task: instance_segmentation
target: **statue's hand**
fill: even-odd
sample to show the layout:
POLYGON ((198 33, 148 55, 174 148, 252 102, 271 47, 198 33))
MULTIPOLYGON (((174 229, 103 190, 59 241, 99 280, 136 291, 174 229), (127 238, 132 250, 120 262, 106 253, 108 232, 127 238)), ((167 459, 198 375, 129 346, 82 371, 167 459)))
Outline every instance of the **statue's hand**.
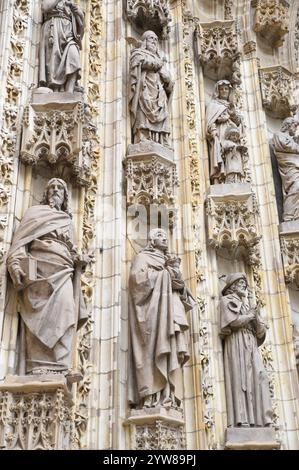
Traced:
POLYGON ((24 286, 24 278, 26 275, 24 271, 18 266, 16 266, 10 270, 10 274, 13 282, 14 287, 19 290, 23 288, 24 286))
POLYGON ((74 258, 74 265, 77 267, 85 268, 88 264, 96 262, 93 254, 88 254, 84 253, 86 254, 76 254, 74 258))

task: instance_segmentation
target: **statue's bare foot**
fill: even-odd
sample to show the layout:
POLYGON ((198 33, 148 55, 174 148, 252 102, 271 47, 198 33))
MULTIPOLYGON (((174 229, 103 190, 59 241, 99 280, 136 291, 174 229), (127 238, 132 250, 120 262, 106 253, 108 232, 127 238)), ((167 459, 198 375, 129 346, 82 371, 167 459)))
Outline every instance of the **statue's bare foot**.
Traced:
POLYGON ((161 393, 160 391, 158 392, 153 395, 152 406, 153 407, 157 407, 160 402, 161 397, 161 393))

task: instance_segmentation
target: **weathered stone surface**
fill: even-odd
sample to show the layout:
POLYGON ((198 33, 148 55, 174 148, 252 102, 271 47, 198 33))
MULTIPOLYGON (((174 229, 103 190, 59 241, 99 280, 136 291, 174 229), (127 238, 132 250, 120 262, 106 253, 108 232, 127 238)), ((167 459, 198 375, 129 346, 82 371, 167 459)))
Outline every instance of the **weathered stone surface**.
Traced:
POLYGON ((220 301, 220 335, 224 343, 224 374, 226 394, 227 414, 227 427, 248 426, 255 428, 272 425, 272 409, 270 395, 269 382, 258 347, 265 341, 266 333, 266 325, 260 315, 260 310, 249 289, 246 275, 242 273, 235 273, 227 276, 220 301))
POLYGON ((42 0, 41 5, 44 21, 41 33, 39 56, 39 86, 48 87, 56 91, 61 91, 74 92, 77 82, 81 75, 80 55, 79 52, 81 48, 84 31, 84 14, 80 7, 71 0, 42 0))
POLYGON ((227 428, 226 432, 226 436, 225 449, 232 450, 270 450, 279 449, 281 444, 276 438, 274 429, 270 427, 262 428, 227 428))
POLYGON ((149 234, 149 244, 134 258, 131 268, 129 282, 130 293, 129 304, 129 317, 130 339, 129 398, 130 403, 141 408, 149 408, 161 405, 168 407, 181 405, 183 384, 181 369, 189 358, 189 328, 186 313, 196 305, 193 297, 182 278, 180 267, 181 260, 175 256, 168 255, 168 241, 166 231, 159 229, 153 229, 149 234))
POLYGON ((69 212, 67 187, 64 181, 54 178, 49 181, 45 189, 44 198, 41 205, 29 208, 26 213, 14 236, 7 258, 7 265, 14 287, 19 293, 20 314, 22 319, 21 352, 26 351, 26 357, 21 354, 20 361, 26 373, 39 374, 46 372, 59 372, 68 373, 72 366, 72 356, 74 349, 74 341, 77 328, 86 321, 87 316, 81 290, 80 281, 82 266, 88 262, 87 258, 80 256, 74 243, 74 231, 69 212))
POLYGON ((0 384, 0 448, 8 450, 58 450, 69 449, 71 434, 71 411, 73 405, 65 377, 61 374, 50 374, 37 377, 19 376, 7 376, 6 380, 0 384))
POLYGON ((133 143, 137 143, 147 141, 157 142, 166 147, 170 147, 170 126, 169 103, 173 91, 174 83, 166 66, 166 59, 162 57, 161 53, 159 50, 158 37, 154 32, 149 30, 143 34, 139 43, 134 40, 131 40, 135 46, 131 51, 130 64, 130 86, 129 107, 131 115, 131 119, 133 138, 133 143))

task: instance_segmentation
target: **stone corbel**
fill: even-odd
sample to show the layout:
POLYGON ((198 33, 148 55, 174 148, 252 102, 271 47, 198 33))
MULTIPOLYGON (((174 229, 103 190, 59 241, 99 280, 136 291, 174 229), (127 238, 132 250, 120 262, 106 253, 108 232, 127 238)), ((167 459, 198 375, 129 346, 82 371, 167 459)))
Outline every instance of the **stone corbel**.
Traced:
POLYGON ((232 259, 239 259, 243 258, 248 264, 253 265, 259 264, 257 249, 257 245, 261 237, 258 232, 257 225, 258 210, 255 198, 248 183, 235 183, 231 184, 219 184, 210 186, 210 193, 207 198, 208 232, 209 245, 218 251, 223 251, 229 255, 232 259))
POLYGON ((177 175, 176 164, 169 157, 173 152, 169 149, 165 148, 158 144, 150 142, 129 145, 128 154, 125 164, 127 184, 127 205, 143 205, 148 210, 154 206, 163 206, 167 209, 170 227, 172 228, 175 222, 176 211, 175 209, 176 191, 179 184, 177 175))
POLYGON ((299 289, 299 221, 298 221, 283 222, 280 226, 280 233, 281 247, 283 263, 284 268, 285 280, 287 284, 293 284, 299 289))
POLYGON ((234 65, 238 60, 240 55, 238 45, 236 26, 235 21, 230 20, 228 21, 215 21, 207 23, 200 23, 196 32, 198 57, 203 68, 203 71, 206 76, 214 80, 227 79, 232 79, 235 71, 234 65))
POLYGON ((70 448, 71 428, 71 412, 73 405, 65 378, 59 374, 53 375, 45 376, 7 376, 6 380, 0 385, 0 448, 8 450, 66 450, 70 448))
POLYGON ((88 136, 90 125, 86 121, 82 93, 41 93, 35 92, 32 97, 32 101, 25 109, 23 117, 23 128, 20 158, 24 164, 33 166, 38 169, 44 166, 51 167, 54 176, 59 176, 67 180, 72 180, 76 185, 85 186, 89 185, 90 167, 88 144, 88 136))
POLYGON ((171 21, 169 4, 169 0, 124 0, 124 3, 128 19, 139 33, 142 33, 147 30, 153 30, 160 38, 164 39, 168 37, 170 28, 169 24, 171 21))
POLYGON ((136 410, 132 410, 126 424, 130 426, 131 430, 131 448, 137 450, 153 449, 166 450, 176 449, 181 450, 186 449, 184 426, 184 422, 182 410, 173 408, 167 409, 163 407, 157 407, 155 408, 136 410))
POLYGON ((274 66, 270 67, 262 68, 259 71, 262 96, 263 105, 269 115, 273 117, 282 119, 288 117, 295 111, 297 107, 294 101, 295 83, 295 76, 288 70, 281 66, 274 66))
POLYGON ((270 47, 276 48, 281 46, 284 40, 283 38, 289 31, 288 25, 289 21, 289 2, 285 0, 253 0, 252 5, 255 9, 253 29, 270 47))

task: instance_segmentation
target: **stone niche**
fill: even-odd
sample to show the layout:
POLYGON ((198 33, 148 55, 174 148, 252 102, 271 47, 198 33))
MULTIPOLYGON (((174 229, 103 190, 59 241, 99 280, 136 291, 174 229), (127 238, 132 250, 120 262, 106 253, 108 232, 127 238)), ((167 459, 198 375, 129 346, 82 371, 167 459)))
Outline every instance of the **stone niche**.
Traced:
POLYGON ((299 220, 290 221, 281 223, 279 228, 281 245, 282 256, 284 268, 285 280, 287 284, 292 284, 299 288, 299 220))
POLYGON ((147 30, 153 30, 160 38, 165 39, 168 37, 170 29, 169 24, 171 20, 169 5, 169 0, 123 0, 128 19, 140 34, 147 30))
POLYGON ((54 176, 59 176, 66 180, 71 180, 74 185, 85 186, 89 185, 90 167, 90 158, 88 148, 88 124, 86 120, 82 93, 51 92, 43 93, 38 89, 33 92, 31 101, 24 110, 22 140, 20 158, 23 163, 34 167, 38 173, 43 168, 51 171, 54 176))
POLYGON ((231 20, 227 21, 215 21, 207 23, 200 23, 200 24, 196 32, 197 44, 197 51, 199 60, 203 68, 204 75, 216 81, 222 79, 231 79, 235 70, 234 64, 239 60, 239 54, 237 36, 235 21, 231 20))
POLYGON ((130 416, 126 423, 131 429, 131 448, 135 450, 182 450, 186 448, 185 437, 183 413, 182 409, 167 409, 161 406, 160 407, 136 410, 131 410, 130 416))
POLYGON ((281 66, 273 66, 271 67, 261 68, 259 72, 261 88, 263 105, 266 111, 271 117, 283 119, 291 115, 295 111, 297 107, 294 101, 295 85, 295 79, 293 74, 285 68, 281 66))
POLYGON ((71 416, 73 404, 67 385, 66 378, 60 374, 51 374, 36 376, 7 376, 4 382, 0 384, 0 448, 8 450, 66 450, 70 448, 71 432, 71 416))
POLYGON ((256 248, 261 236, 258 234, 257 223, 258 212, 256 200, 249 183, 233 183, 229 184, 216 184, 211 186, 207 199, 208 233, 208 240, 210 245, 219 252, 223 252, 232 259, 244 259, 250 264, 255 264, 256 248))
POLYGON ((289 32, 289 2, 285 0, 252 0, 252 5, 255 9, 253 24, 253 29, 262 39, 268 45, 273 48, 278 48, 283 44, 284 36, 289 32))

